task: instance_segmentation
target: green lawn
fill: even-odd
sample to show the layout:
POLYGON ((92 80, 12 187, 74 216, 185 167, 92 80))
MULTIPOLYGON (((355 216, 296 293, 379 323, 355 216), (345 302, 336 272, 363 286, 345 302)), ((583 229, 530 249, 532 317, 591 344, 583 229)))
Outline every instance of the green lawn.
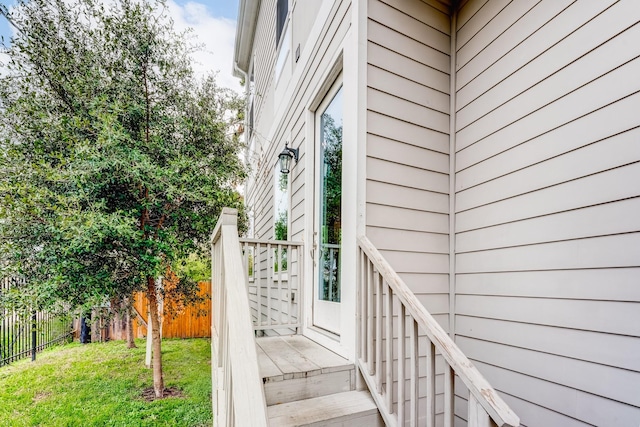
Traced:
POLYGON ((0 369, 0 426, 50 426, 54 427, 91 426, 210 426, 212 422, 211 397, 210 342, 206 339, 174 340, 163 340, 163 362, 166 387, 175 387, 181 391, 182 396, 147 402, 142 397, 142 390, 152 386, 152 373, 144 367, 145 344, 141 339, 137 341, 138 348, 130 351, 122 341, 82 345, 75 343, 51 349, 38 354, 36 363, 26 359, 0 369))

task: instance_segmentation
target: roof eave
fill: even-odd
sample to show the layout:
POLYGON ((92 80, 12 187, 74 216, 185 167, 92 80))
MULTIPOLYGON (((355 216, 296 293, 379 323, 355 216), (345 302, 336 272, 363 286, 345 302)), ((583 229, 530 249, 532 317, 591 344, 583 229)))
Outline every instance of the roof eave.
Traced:
POLYGON ((241 77, 248 73, 251 57, 252 46, 256 27, 259 8, 261 0, 240 0, 239 2, 234 54, 234 59, 233 74, 237 77, 241 77))

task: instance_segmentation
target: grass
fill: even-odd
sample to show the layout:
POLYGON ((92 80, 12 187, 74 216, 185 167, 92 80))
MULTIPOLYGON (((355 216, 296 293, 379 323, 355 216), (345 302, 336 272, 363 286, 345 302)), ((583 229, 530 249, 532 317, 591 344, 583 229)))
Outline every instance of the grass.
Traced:
POLYGON ((163 340, 163 360, 165 387, 177 387, 182 392, 182 397, 173 397, 147 402, 142 397, 143 390, 152 386, 152 372, 144 366, 145 344, 143 340, 137 340, 138 349, 129 350, 123 341, 82 345, 75 343, 47 350, 39 354, 36 363, 26 359, 0 369, 0 425, 10 427, 137 426, 180 426, 191 427, 208 426, 212 425, 211 392, 210 342, 206 339, 172 340, 163 340))

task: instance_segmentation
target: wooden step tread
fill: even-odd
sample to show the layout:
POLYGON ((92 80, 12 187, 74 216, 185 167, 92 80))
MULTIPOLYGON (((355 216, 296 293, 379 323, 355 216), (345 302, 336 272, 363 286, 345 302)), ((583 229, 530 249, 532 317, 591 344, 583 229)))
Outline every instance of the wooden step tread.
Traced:
POLYGON ((315 426, 335 425, 363 425, 371 426, 380 424, 375 421, 379 419, 377 408, 368 391, 348 391, 309 399, 269 406, 268 411, 269 422, 271 427, 315 426), (363 423, 358 423, 359 418, 363 423))
POLYGON ((334 353, 322 346, 301 335, 269 337, 261 337, 256 339, 258 357, 260 373, 265 383, 298 378, 305 378, 317 375, 341 371, 354 370, 354 364, 334 353))

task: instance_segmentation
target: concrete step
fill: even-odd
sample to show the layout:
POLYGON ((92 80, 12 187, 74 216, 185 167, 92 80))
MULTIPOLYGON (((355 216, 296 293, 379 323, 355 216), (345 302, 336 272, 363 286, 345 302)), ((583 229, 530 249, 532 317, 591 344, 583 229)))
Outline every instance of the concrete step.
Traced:
POLYGON ((268 408, 269 426, 274 427, 317 426, 328 426, 335 427, 339 426, 360 427, 380 427, 385 426, 372 398, 368 391, 349 391, 329 395, 270 406, 268 408))

